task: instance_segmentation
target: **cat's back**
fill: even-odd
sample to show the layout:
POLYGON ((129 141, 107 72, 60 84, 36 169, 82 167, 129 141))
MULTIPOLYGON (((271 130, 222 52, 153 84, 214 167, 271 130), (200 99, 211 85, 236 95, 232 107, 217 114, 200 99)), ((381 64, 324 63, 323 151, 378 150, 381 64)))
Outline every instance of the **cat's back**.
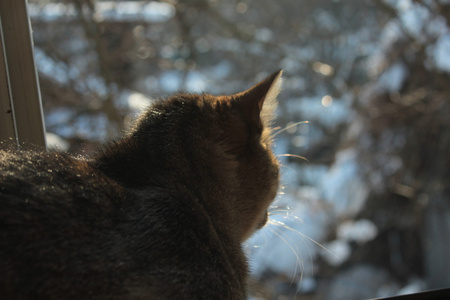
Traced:
POLYGON ((98 280, 89 282, 94 273, 88 274, 93 270, 85 266, 91 264, 100 266, 110 257, 101 254, 102 250, 98 245, 102 245, 103 250, 116 248, 112 241, 117 240, 117 233, 111 230, 115 225, 117 217, 117 207, 124 197, 123 190, 115 183, 89 167, 86 161, 76 159, 66 154, 24 151, 0 151, 0 292, 3 296, 14 295, 13 299, 24 299, 39 298, 40 293, 50 298, 74 298, 69 294, 59 294, 58 290, 74 291, 84 289, 88 295, 90 290, 100 289, 105 285, 98 280), (68 286, 69 281, 72 287, 68 286))
POLYGON ((96 197, 100 199, 110 194, 104 195, 105 191, 117 195, 120 188, 114 181, 110 180, 106 176, 90 167, 88 162, 83 159, 77 159, 65 153, 53 152, 17 151, 0 151, 0 194, 4 203, 6 199, 20 199, 40 201, 48 203, 55 202, 59 203, 64 202, 73 204, 75 199, 89 198, 96 197), (64 197, 64 199, 58 199, 54 197, 59 195, 64 197), (98 189, 107 185, 110 189, 98 189))
POLYGON ((50 227, 56 226, 60 227, 75 220, 82 219, 87 225, 106 226, 113 221, 117 207, 123 200, 125 194, 122 188, 112 180, 90 167, 86 160, 73 158, 69 154, 26 151, 0 151, 0 221, 6 226, 19 225, 23 227, 14 227, 13 230, 20 230, 20 228, 45 226, 50 227))
POLYGON ((60 153, 16 152, 1 151, 0 159, 0 294, 5 295, 14 295, 14 299, 33 299, 42 295, 49 299, 212 299, 219 293, 225 299, 244 299, 243 278, 245 274, 245 263, 237 250, 241 246, 235 241, 218 236, 210 216, 192 193, 168 190, 151 186, 143 190, 127 189, 91 166, 89 162, 60 153))

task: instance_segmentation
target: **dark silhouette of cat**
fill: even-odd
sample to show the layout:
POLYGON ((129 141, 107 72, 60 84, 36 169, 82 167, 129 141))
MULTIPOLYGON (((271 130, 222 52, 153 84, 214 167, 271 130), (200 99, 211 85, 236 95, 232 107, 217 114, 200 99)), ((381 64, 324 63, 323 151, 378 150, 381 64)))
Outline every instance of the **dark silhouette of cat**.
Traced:
POLYGON ((123 138, 106 146, 92 157, 84 159, 73 157, 67 154, 23 151, 0 151, 0 299, 246 299, 247 264, 241 245, 255 230, 264 226, 267 220, 267 208, 276 195, 279 181, 279 168, 277 160, 271 150, 271 136, 270 125, 281 83, 281 70, 244 92, 229 96, 179 94, 155 103, 138 119, 134 128, 123 138))

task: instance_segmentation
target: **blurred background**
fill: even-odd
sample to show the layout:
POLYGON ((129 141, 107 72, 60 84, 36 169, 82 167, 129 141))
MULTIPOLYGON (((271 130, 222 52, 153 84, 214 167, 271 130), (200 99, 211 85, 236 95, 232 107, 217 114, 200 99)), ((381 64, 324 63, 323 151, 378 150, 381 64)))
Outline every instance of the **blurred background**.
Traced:
POLYGON ((450 286, 450 104, 450 0, 374 0, 169 0, 161 1, 29 0, 29 4, 48 140, 51 146, 77 154, 88 155, 101 143, 116 137, 126 130, 139 112, 155 99, 180 91, 228 94, 244 90, 281 67, 284 71, 284 89, 280 96, 275 150, 283 164, 283 190, 271 209, 271 223, 247 242, 245 249, 250 257, 252 299, 363 299, 396 295, 450 286))

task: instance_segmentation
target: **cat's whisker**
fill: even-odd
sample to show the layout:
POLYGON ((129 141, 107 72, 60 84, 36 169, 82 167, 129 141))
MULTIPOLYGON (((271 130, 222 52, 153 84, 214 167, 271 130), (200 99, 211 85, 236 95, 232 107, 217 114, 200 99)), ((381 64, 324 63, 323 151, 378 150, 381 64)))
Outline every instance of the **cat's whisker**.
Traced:
MULTIPOLYGON (((295 250, 294 248, 290 242, 283 236, 285 236, 283 232, 276 227, 268 227, 269 230, 279 238, 288 246, 295 256, 296 258, 297 263, 296 263, 291 284, 293 283, 295 279, 295 275, 298 273, 298 269, 302 270, 304 265, 303 261, 299 255, 298 254, 299 250, 297 246, 295 250)), ((302 276, 302 271, 300 273, 302 276)))
MULTIPOLYGON (((336 257, 336 254, 329 250, 324 246, 310 237, 289 226, 285 223, 281 221, 270 218, 268 224, 273 225, 272 230, 273 233, 276 227, 281 227, 294 233, 299 235, 302 240, 311 242, 319 247, 325 251, 336 257)), ((289 220, 294 219, 304 224, 304 221, 293 213, 282 217, 289 220)), ((313 257, 310 248, 306 247, 306 248, 310 254, 310 264, 312 269, 311 272, 314 273, 313 266, 314 268, 313 257)), ((287 245, 293 250, 292 246, 288 242, 285 238, 284 240, 287 245)), ((299 282, 300 283, 303 277, 303 271, 300 275, 299 282)), ((289 207, 286 207, 285 212, 289 213, 289 207)), ((283 211, 283 209, 279 209, 274 212, 283 211)), ((303 261, 301 261, 301 265, 304 265, 303 261)), ((280 232, 280 230, 277 231, 280 232)))
MULTIPOLYGON (((288 225, 282 222, 274 220, 269 220, 269 224, 274 226, 269 229, 276 235, 285 242, 285 244, 292 250, 290 251, 295 251, 291 244, 287 239, 282 237, 281 235, 287 235, 277 228, 281 227, 294 232, 302 237, 302 240, 305 239, 312 241, 320 246, 326 250, 324 247, 312 239, 288 226, 288 225)), ((298 266, 301 270, 304 270, 304 261, 298 256, 298 251, 294 253, 297 259, 297 263, 295 267, 294 273, 294 277, 291 282, 292 285, 295 278, 295 274, 297 274, 297 270, 298 266)), ((299 273, 299 281, 298 279, 296 294, 298 291, 298 289, 303 279, 304 273, 303 271, 299 273)), ((313 267, 314 265, 313 260, 313 256, 310 250, 308 250, 310 259, 311 268, 311 273, 314 273, 313 267)), ((298 246, 294 247, 298 250, 298 246)), ((297 220, 301 221, 298 217, 297 220)), ((305 249, 309 249, 308 247, 305 249)))
POLYGON ((289 125, 284 128, 277 131, 272 135, 274 137, 281 133, 282 132, 287 130, 298 125, 303 124, 307 124, 310 122, 308 121, 299 121, 301 122, 294 123, 289 125))
POLYGON ((293 218, 303 224, 304 224, 304 220, 303 220, 297 216, 293 215, 291 215, 293 218))
MULTIPOLYGON (((328 249, 323 245, 312 238, 304 234, 299 231, 294 229, 291 227, 280 221, 274 220, 272 219, 268 221, 271 224, 280 226, 287 229, 288 230, 294 232, 298 234, 303 238, 310 241, 332 255, 337 257, 337 255, 328 249)), ((295 216, 293 217, 303 223, 303 221, 295 216)))
MULTIPOLYGON (((290 212, 284 211, 277 211, 273 213, 271 212, 269 212, 269 218, 274 217, 272 216, 282 217, 283 219, 287 219, 291 217, 292 216, 288 213, 290 212)), ((276 224, 271 224, 274 225, 276 224)))
MULTIPOLYGON (((304 224, 304 220, 303 220, 297 216, 290 210, 274 210, 276 211, 271 211, 269 212, 269 216, 281 216, 285 219, 293 219, 301 223, 302 224, 304 224), (276 214, 279 212, 283 213, 285 214, 276 214)), ((277 222, 282 223, 280 224, 272 224, 275 225, 281 226, 285 227, 289 227, 291 230, 292 228, 283 223, 279 221, 276 221, 277 222)), ((275 219, 274 221, 275 223, 275 219)))
POLYGON ((282 207, 282 206, 275 205, 271 205, 270 208, 271 209, 276 209, 282 207))
POLYGON ((272 210, 268 213, 271 215, 275 215, 277 214, 273 214, 279 212, 287 213, 285 214, 290 215, 291 211, 290 209, 274 209, 276 210, 272 210))
MULTIPOLYGON (((272 222, 275 220, 270 220, 269 223, 270 225, 274 225, 275 226, 271 227, 272 231, 276 229, 280 234, 284 234, 285 236, 284 232, 282 232, 279 228, 279 224, 275 221, 276 222, 272 222)), ((298 247, 295 247, 298 249, 296 249, 297 251, 294 250, 290 242, 289 244, 286 240, 282 239, 287 242, 287 243, 295 253, 296 257, 298 256, 297 254, 299 251, 298 247)))
POLYGON ((269 206, 270 212, 270 213, 277 212, 292 212, 292 209, 290 207, 282 206, 271 206, 270 208, 269 206))
MULTIPOLYGON (((273 213, 269 213, 269 216, 274 216, 281 217, 286 220, 294 220, 298 221, 302 224, 304 223, 303 220, 302 220, 296 216, 295 216, 293 212, 289 210, 285 211, 279 211, 281 213, 278 213, 278 211, 276 211, 273 213)), ((272 224, 274 225, 281 226, 280 224, 272 224)))
POLYGON ((280 157, 295 157, 306 161, 309 162, 309 160, 308 159, 304 157, 299 155, 289 154, 280 154, 275 156, 280 157))

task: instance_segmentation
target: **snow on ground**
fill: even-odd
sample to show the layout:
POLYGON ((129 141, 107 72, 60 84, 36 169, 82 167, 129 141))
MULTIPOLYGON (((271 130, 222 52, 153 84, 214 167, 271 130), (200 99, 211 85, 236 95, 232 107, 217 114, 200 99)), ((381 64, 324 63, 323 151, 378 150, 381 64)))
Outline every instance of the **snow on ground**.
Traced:
POLYGON ((362 209, 368 194, 368 189, 360 176, 358 163, 356 162, 357 154, 355 149, 349 148, 340 151, 336 157, 336 161, 322 179, 319 185, 323 198, 331 205, 337 217, 353 217, 362 209))
POLYGON ((361 244, 372 240, 376 237, 378 233, 378 229, 375 224, 371 221, 366 219, 361 219, 356 221, 352 220, 345 221, 338 226, 337 231, 337 237, 344 240, 349 241, 354 241, 361 244))
POLYGON ((398 62, 388 68, 382 73, 377 82, 377 93, 381 93, 388 92, 392 93, 400 91, 408 75, 408 71, 405 65, 401 62, 398 62))
POLYGON ((434 48, 431 51, 432 56, 434 59, 435 66, 440 70, 445 72, 450 73, 450 33, 447 33, 447 34, 440 36, 436 43, 434 48))

